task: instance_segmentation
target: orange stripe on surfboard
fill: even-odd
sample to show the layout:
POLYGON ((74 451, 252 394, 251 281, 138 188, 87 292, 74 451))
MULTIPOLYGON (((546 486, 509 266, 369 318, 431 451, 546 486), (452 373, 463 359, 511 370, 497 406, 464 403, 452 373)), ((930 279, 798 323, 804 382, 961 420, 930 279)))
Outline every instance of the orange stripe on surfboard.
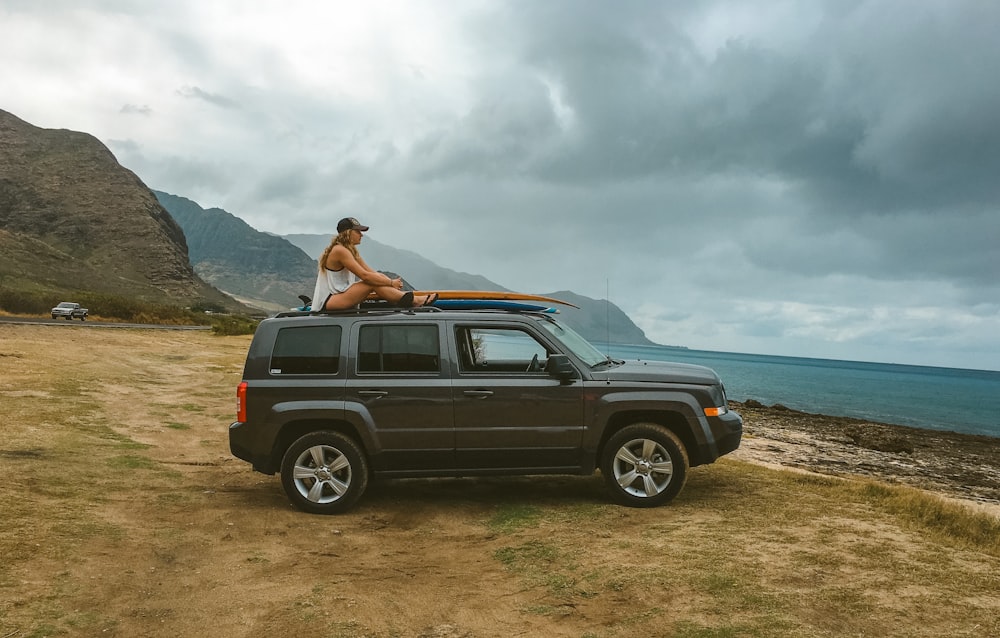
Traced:
POLYGON ((541 302, 549 304, 559 304, 575 308, 580 308, 569 302, 546 296, 522 293, 494 291, 462 290, 423 290, 414 292, 416 296, 435 294, 442 300, 496 300, 541 302))

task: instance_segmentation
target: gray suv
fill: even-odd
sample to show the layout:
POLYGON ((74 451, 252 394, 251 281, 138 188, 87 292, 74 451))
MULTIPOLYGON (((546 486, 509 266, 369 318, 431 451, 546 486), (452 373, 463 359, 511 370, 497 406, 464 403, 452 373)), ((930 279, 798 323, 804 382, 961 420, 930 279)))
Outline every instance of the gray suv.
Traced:
POLYGON ((615 501, 628 506, 651 507, 671 501, 683 488, 689 467, 710 463, 740 446, 743 419, 728 409, 724 388, 715 372, 700 366, 654 362, 624 362, 608 358, 550 314, 534 312, 418 310, 379 309, 324 313, 287 313, 261 322, 252 341, 238 392, 238 417, 229 429, 230 451, 264 474, 280 473, 283 488, 295 506, 310 513, 331 514, 347 510, 363 494, 370 478, 566 474, 589 475, 599 468, 615 501))

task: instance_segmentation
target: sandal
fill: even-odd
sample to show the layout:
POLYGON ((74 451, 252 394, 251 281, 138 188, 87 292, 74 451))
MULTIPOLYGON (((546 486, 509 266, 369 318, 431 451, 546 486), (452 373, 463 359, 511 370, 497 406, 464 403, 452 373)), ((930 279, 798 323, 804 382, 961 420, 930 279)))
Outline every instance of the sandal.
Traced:
POLYGON ((414 296, 412 291, 406 291, 403 295, 396 303, 397 307, 408 308, 413 307, 414 303, 414 296))

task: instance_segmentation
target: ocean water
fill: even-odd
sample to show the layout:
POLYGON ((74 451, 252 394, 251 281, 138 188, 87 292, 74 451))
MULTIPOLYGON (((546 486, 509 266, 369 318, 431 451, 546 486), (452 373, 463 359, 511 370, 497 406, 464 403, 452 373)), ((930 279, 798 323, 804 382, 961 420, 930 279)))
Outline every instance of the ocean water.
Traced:
POLYGON ((847 416, 893 424, 1000 437, 1000 372, 748 354, 703 351, 653 346, 629 346, 612 344, 599 347, 615 358, 668 361, 697 364, 712 368, 720 375, 730 399, 738 401, 754 399, 766 405, 779 403, 796 410, 835 416, 847 416))

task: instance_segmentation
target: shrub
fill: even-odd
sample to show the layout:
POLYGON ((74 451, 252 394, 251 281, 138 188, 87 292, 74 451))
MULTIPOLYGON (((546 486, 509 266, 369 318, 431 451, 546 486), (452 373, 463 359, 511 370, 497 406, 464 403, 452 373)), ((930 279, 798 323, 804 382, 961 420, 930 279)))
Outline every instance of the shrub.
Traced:
POLYGON ((231 336, 253 334, 255 331, 259 321, 248 317, 238 316, 217 316, 212 318, 212 333, 218 336, 231 336))
POLYGON ((0 290, 0 309, 16 314, 47 314, 61 299, 53 303, 53 295, 34 292, 12 290, 0 290))

